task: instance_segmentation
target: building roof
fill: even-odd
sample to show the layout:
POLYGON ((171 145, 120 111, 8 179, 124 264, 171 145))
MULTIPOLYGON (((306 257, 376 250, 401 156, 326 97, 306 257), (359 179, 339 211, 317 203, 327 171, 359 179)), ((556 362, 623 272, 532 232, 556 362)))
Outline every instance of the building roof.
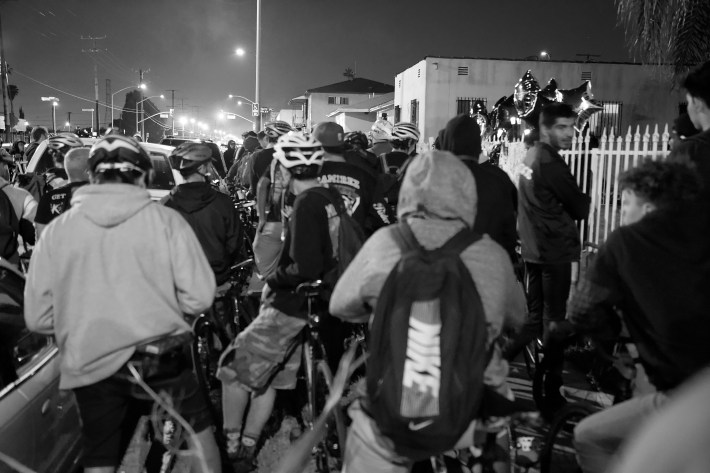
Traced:
POLYGON ((424 60, 429 59, 454 59, 477 60, 490 60, 501 61, 524 62, 542 62, 565 63, 597 64, 615 64, 628 65, 643 66, 643 63, 631 62, 623 62, 594 60, 587 60, 577 59, 573 60, 559 59, 530 59, 535 56, 530 56, 523 58, 508 58, 484 57, 447 56, 441 55, 442 56, 429 55, 424 57, 424 60))
POLYGON ((394 92, 394 87, 395 86, 363 78, 356 78, 352 80, 348 80, 337 83, 306 90, 306 94, 317 93, 344 93, 359 94, 374 93, 381 94, 394 92))
POLYGON ((379 110, 394 105, 394 93, 389 93, 378 96, 347 106, 338 108, 327 115, 331 117, 340 113, 354 113, 358 112, 367 113, 379 110))

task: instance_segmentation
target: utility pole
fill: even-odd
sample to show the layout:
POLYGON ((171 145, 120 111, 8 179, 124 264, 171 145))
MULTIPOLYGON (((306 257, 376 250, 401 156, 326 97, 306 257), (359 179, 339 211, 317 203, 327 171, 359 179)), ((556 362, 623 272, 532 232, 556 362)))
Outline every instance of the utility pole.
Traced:
POLYGON ((254 121, 254 127, 257 132, 261 130, 262 120, 261 112, 260 93, 260 59, 261 37, 261 0, 257 0, 256 25, 256 31, 255 72, 255 102, 257 105, 258 113, 254 121))
POLYGON ((4 45, 2 31, 1 18, 0 20, 0 75, 2 75, 1 85, 2 87, 4 125, 6 137, 6 141, 8 142, 12 141, 11 129, 10 122, 7 111, 7 80, 6 73, 7 65, 4 50, 4 45))
MULTIPOLYGON (((98 65, 96 59, 92 56, 94 64, 94 77, 95 99, 95 118, 96 128, 98 129, 100 125, 99 118, 99 96, 98 73, 98 65)), ((92 40, 92 48, 85 50, 81 51, 94 55, 102 51, 96 48, 96 41, 105 39, 107 36, 97 37, 87 36, 89 37, 80 36, 82 40, 92 40)), ((92 132, 94 131, 92 128, 92 132)))
POLYGON ((171 92, 171 109, 172 129, 172 136, 176 135, 175 134, 175 93, 176 89, 167 89, 165 90, 171 92))
MULTIPOLYGON (((106 96, 105 103, 107 104, 111 103, 111 80, 106 78, 106 83, 105 90, 106 96)), ((113 111, 106 108, 105 115, 105 121, 108 125, 107 128, 113 127, 113 121, 109 118, 113 111)))
POLYGON ((69 130, 66 131, 71 131, 71 116, 72 112, 67 112, 67 122, 69 125, 69 130))
MULTIPOLYGON (((139 88, 140 97, 140 113, 141 123, 140 121, 141 127, 141 138, 145 141, 145 119, 143 90, 142 88, 139 88)), ((139 72, 139 84, 143 84, 143 78, 144 74, 150 71, 150 69, 143 71, 142 68, 139 72)), ((138 132, 138 120, 136 130, 138 132)))

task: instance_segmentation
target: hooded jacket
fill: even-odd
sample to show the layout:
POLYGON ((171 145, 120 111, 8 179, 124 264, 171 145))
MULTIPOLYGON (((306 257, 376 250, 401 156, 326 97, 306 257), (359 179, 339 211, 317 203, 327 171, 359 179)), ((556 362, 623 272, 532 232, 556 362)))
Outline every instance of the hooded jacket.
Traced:
MULTIPOLYGON (((459 159, 449 153, 433 151, 414 157, 406 171, 399 198, 398 219, 406 218, 420 244, 427 249, 438 248, 465 226, 472 227, 476 216, 476 184, 473 177, 459 159)), ((338 281, 330 301, 330 313, 348 322, 365 322, 375 310, 380 293, 388 276, 401 257, 401 252, 394 236, 392 227, 386 227, 379 230, 365 242, 363 247, 338 281)), ((462 260, 469 270, 480 295, 488 326, 489 342, 497 337, 504 325, 517 326, 521 324, 525 314, 525 298, 516 281, 512 265, 503 248, 486 235, 461 253, 462 260)), ((495 386, 502 384, 509 369, 496 350, 486 371, 486 383, 495 386)))
POLYGON ((477 215, 474 226, 474 231, 488 235, 505 249, 512 261, 517 258, 515 253, 518 237, 516 228, 517 210, 517 190, 507 174, 502 170, 493 166, 482 166, 478 164, 478 157, 481 152, 480 128, 474 118, 462 114, 450 120, 443 132, 439 134, 440 144, 442 150, 451 152, 460 158, 473 175, 475 180, 478 198, 477 205, 477 215))
POLYGON ((532 169, 531 179, 521 175, 519 183, 519 227, 523 259, 528 262, 542 264, 561 264, 579 260, 581 245, 579 233, 575 221, 587 218, 590 210, 590 197, 582 192, 564 160, 554 148, 547 144, 538 141, 528 152, 525 158, 525 165, 532 169))
POLYGON ((230 267, 238 260, 241 241, 241 227, 239 215, 231 199, 226 195, 214 190, 207 182, 195 182, 182 184, 174 188, 164 201, 163 204, 178 211, 187 221, 195 233, 214 272, 218 286, 227 281, 230 275, 230 267))
POLYGON ((89 385, 112 376, 131 358, 137 346, 148 341, 192 330, 182 314, 197 314, 211 307, 216 289, 214 275, 190 226, 176 211, 152 202, 147 190, 128 184, 85 185, 74 194, 71 208, 47 226, 34 252, 25 287, 25 320, 29 330, 55 336, 61 354, 60 369, 60 389, 68 389, 89 385))

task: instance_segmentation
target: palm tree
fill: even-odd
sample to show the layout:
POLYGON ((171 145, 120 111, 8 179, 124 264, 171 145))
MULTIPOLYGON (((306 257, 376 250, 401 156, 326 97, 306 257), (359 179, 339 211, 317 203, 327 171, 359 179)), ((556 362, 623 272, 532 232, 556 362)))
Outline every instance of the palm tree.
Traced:
POLYGON ((664 64, 670 65, 676 78, 681 76, 694 66, 710 59, 710 1, 706 0, 615 0, 618 8, 618 16, 626 31, 627 40, 632 51, 639 53, 642 63, 658 65, 664 64))
POLYGON ((350 67, 346 68, 343 74, 343 76, 347 77, 348 79, 349 80, 353 80, 355 77, 355 73, 350 67))

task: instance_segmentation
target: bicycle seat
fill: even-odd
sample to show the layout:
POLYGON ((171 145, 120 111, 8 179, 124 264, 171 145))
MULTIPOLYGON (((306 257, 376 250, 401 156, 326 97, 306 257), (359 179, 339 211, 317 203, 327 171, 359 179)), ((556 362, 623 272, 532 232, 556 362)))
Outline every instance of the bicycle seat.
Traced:
POLYGON ((297 286, 296 291, 299 294, 303 294, 310 297, 316 296, 320 295, 324 288, 324 283, 320 279, 315 281, 307 282, 301 284, 297 286))

